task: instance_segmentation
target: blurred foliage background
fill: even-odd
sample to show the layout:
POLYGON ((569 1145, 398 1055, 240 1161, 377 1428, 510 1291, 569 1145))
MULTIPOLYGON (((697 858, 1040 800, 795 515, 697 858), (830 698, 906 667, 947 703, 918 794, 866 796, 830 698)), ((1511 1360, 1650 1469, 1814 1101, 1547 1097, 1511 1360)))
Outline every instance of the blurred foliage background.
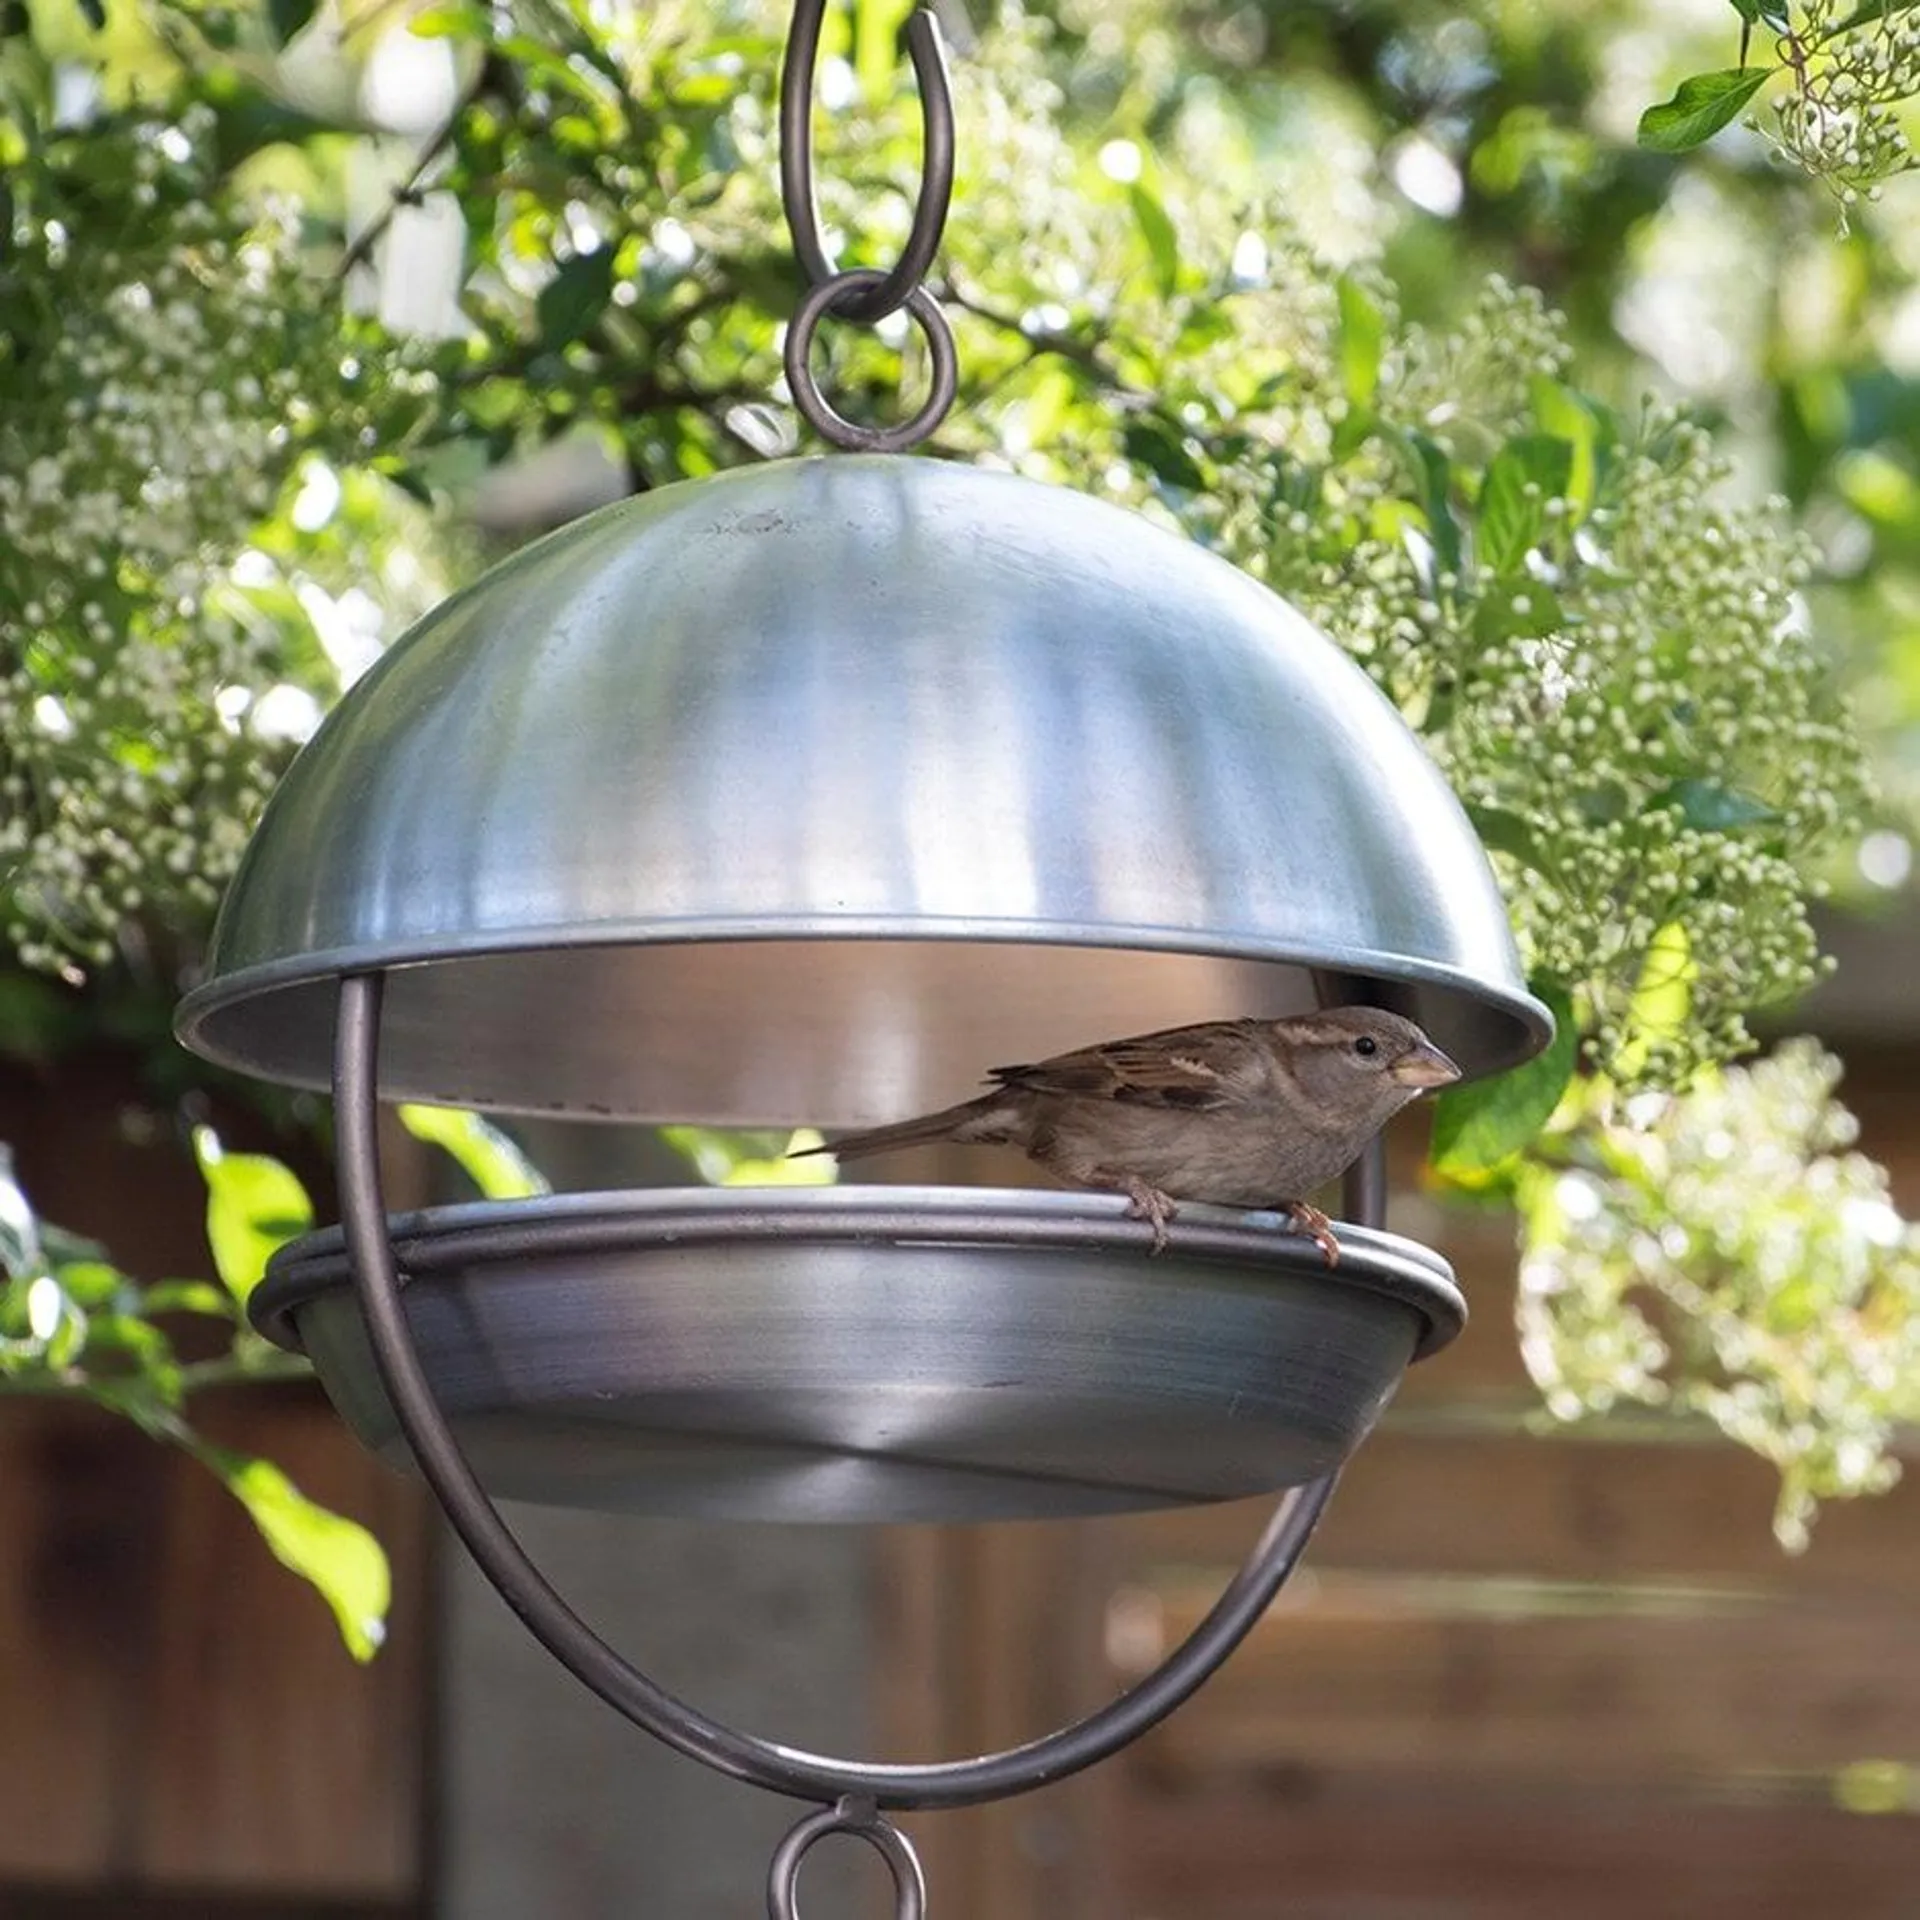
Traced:
MULTIPOLYGON (((957 48, 961 178, 937 285, 961 335, 962 399, 931 450, 1095 491, 1179 526, 1300 602, 1373 673, 1449 771, 1492 850, 1537 987, 1563 1017, 1564 1041, 1535 1066, 1442 1104, 1432 1179, 1462 1204, 1511 1206, 1523 1241, 1521 1345, 1554 1419, 1642 1403, 1713 1422, 1781 1468, 1780 1536, 1800 1544, 1817 1500, 1887 1485, 1894 1428, 1920 1410, 1920 1240, 1852 1144, 1833 1061, 1805 1041, 1738 1065, 1820 972, 1814 901, 1886 916, 1910 901, 1920 783, 1920 220, 1905 131, 1920 80, 1920 13, 1899 1, 1289 0, 1059 0, 944 19, 957 48)), ((606 499, 802 447, 780 378, 781 329, 801 290, 778 213, 773 136, 783 9, 771 0, 0 0, 0 1050, 46 1069, 100 1035, 134 1048, 189 1145, 206 1074, 166 1040, 238 849, 285 760, 382 646, 493 552, 606 499)), ((83 1392, 182 1443, 193 1384, 161 1324, 184 1312, 222 1322, 225 1371, 276 1368, 235 1319, 246 1263, 207 1285, 145 1290, 40 1224, 9 1185, 0 1391, 83 1392)), ((907 227, 919 144, 897 0, 858 0, 830 20, 819 97, 824 215, 846 262, 886 264, 907 227)), ((827 327, 826 378, 843 409, 886 415, 924 370, 899 320, 827 327)), ((769 1177, 765 1149, 675 1132, 699 1177, 769 1177)), ((255 1234, 294 1231, 307 1213, 261 1172, 255 1234)), ((283 1129, 319 1127, 308 1107, 247 1091, 283 1129)), ((351 1634, 376 1610, 365 1583, 332 1593, 351 1634)), ((240 1172, 199 1135, 216 1209, 240 1172)), ((250 1463, 210 1461, 246 1499, 250 1463)))

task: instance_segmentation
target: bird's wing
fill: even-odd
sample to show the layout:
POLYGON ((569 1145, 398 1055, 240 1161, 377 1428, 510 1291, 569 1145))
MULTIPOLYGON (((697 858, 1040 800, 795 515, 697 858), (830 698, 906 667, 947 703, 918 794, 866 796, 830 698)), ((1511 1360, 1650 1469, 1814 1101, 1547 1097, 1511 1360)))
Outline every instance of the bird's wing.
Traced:
POLYGON ((1184 1111, 1207 1111, 1232 1106, 1255 1094, 1264 1085, 1267 1071, 1256 1022, 1232 1021, 1199 1024, 1100 1044, 1034 1063, 991 1069, 991 1078, 1001 1086, 1057 1096, 1112 1100, 1184 1111))

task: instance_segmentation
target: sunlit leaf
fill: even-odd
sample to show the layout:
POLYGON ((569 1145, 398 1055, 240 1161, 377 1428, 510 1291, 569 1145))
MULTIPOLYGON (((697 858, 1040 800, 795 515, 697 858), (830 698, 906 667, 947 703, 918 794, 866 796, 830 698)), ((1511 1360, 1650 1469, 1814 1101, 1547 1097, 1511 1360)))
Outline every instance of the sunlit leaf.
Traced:
POLYGON ((1628 1078, 1640 1070, 1655 1045, 1675 1038, 1684 1032, 1691 1009, 1693 985, 1697 970, 1686 928, 1671 922, 1657 930, 1649 946, 1627 1012, 1627 1038, 1619 1053, 1619 1069, 1628 1078))
POLYGON ((1563 491, 1578 518, 1583 518, 1594 504, 1598 477, 1599 430, 1595 410, 1585 398, 1558 382, 1541 375, 1532 385, 1534 416, 1544 434, 1566 443, 1569 448, 1568 472, 1563 491))
POLYGON ((485 39, 491 36, 492 16, 486 8, 456 0, 455 3, 430 6, 413 15, 408 24, 410 33, 420 38, 485 39))
POLYGON ((264 1274, 268 1260, 279 1247, 311 1229, 314 1215, 310 1199, 298 1178, 285 1165, 267 1156, 225 1153, 213 1129, 203 1126, 194 1129, 194 1150, 208 1188, 207 1235, 218 1276, 238 1301, 245 1301, 264 1274))
POLYGON ((1529 434, 1510 440, 1490 462, 1481 488, 1476 519, 1476 547, 1479 558, 1499 576, 1516 573, 1547 530, 1546 499, 1566 494, 1574 453, 1566 441, 1546 434, 1529 434))
POLYGON ((109 1263, 98 1261, 77 1261, 59 1264, 54 1275, 64 1292, 79 1305, 90 1312, 104 1310, 132 1291, 128 1278, 109 1263))
POLYGON ((346 1646, 357 1661, 371 1660, 384 1641, 391 1593, 390 1565, 378 1541, 364 1527, 307 1499, 278 1467, 267 1461, 205 1447, 197 1449, 248 1512, 276 1558, 315 1587, 331 1607, 346 1646))
POLYGON ((1556 1031, 1547 1048, 1534 1059, 1492 1078, 1446 1089, 1436 1101, 1430 1153, 1435 1170, 1443 1174, 1482 1172, 1497 1166, 1528 1146, 1556 1111, 1573 1076, 1578 1054, 1579 1034, 1570 997, 1556 984, 1535 982, 1533 988, 1552 1014, 1556 1031))
POLYGON ((1639 146, 1656 152, 1677 153, 1696 148, 1732 122, 1779 68, 1747 67, 1691 76, 1682 82, 1671 100, 1647 109, 1641 118, 1637 135, 1639 146))
POLYGON ((549 1183, 510 1137, 475 1112, 407 1103, 398 1108, 398 1118, 414 1137, 445 1150, 464 1171, 484 1197, 495 1200, 527 1198, 550 1192, 549 1183))
POLYGON ((863 97, 871 109, 881 107, 890 97, 901 63, 899 40, 901 28, 917 0, 857 0, 854 24, 854 67, 863 97))
POLYGON ((1360 411, 1370 406, 1377 391, 1384 350, 1385 322, 1380 308, 1363 286, 1350 274, 1341 275, 1336 286, 1340 322, 1339 353, 1343 389, 1351 407, 1360 411))
POLYGON ((1147 246, 1154 268, 1156 285, 1163 297, 1171 295, 1178 285, 1180 270, 1180 247, 1177 229, 1160 199, 1142 184, 1136 182, 1129 187, 1129 198, 1136 224, 1147 246))
POLYGON ((1835 480, 1847 503, 1883 528, 1905 532, 1920 530, 1920 484, 1907 466, 1879 448, 1858 448, 1847 451, 1836 463, 1835 480))
POLYGON ((157 1282, 143 1289, 141 1296, 146 1310, 151 1314, 184 1313, 229 1320, 234 1319, 234 1299, 221 1288, 200 1280, 176 1279, 157 1282))
POLYGON ((665 1126, 658 1130, 663 1141, 688 1159, 706 1184, 720 1186, 822 1186, 835 1184, 837 1172, 831 1156, 787 1157, 822 1144, 822 1137, 815 1130, 780 1131, 719 1129, 690 1126, 665 1126))

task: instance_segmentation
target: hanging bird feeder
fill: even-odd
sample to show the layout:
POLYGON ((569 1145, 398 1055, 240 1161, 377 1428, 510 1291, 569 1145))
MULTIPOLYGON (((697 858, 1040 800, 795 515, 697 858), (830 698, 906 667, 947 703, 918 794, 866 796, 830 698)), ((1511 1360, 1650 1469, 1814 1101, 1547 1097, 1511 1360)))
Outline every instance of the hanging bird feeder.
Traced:
POLYGON ((849 451, 672 486, 604 510, 527 549, 431 614, 356 685, 294 763, 267 810, 221 913, 208 976, 179 1012, 184 1043, 237 1070, 336 1094, 344 1226, 284 1249, 252 1305, 263 1332, 309 1354, 341 1413, 367 1443, 420 1466, 481 1565, 547 1646, 613 1704, 686 1753, 775 1790, 838 1804, 797 1827, 775 1863, 771 1912, 790 1916, 799 1857, 824 1830, 859 1831, 886 1855, 903 1915, 921 1912, 918 1866, 879 1808, 962 1803, 1020 1790, 1097 1760, 1154 1722, 1214 1669, 1284 1581, 1333 1482, 1410 1362, 1452 1339, 1465 1313, 1444 1261, 1380 1229, 1378 1153, 1349 1178, 1338 1271, 1276 1218, 1185 1208, 1162 1255, 1118 1196, 947 1188, 728 1189, 569 1196, 385 1218, 373 1132, 378 1099, 434 1100, 502 1112, 754 1124, 868 1125, 963 1096, 988 1063, 1038 1057, 1101 1035, 1362 1000, 1412 1017, 1472 1076, 1512 1066, 1544 1045, 1551 1023, 1523 987, 1501 898, 1466 816, 1409 731, 1360 670, 1289 606, 1221 561, 1110 505, 1008 476, 896 455, 932 430, 954 393, 952 339, 922 279, 938 245, 953 173, 951 106, 931 15, 908 28, 927 113, 926 184, 907 254, 892 274, 834 272, 813 217, 807 108, 823 0, 801 0, 783 81, 786 208, 812 287, 788 337, 788 381, 806 419, 849 451), (1294 1488, 1216 1613, 1159 1674, 1092 1721, 1006 1756, 915 1768, 834 1762, 733 1733, 664 1694, 590 1635, 518 1550, 490 1496, 761 1519, 936 1519, 1112 1511, 1294 1488), (820 395, 808 355, 823 316, 872 318, 905 306, 933 346, 934 393, 903 429, 853 428, 820 395))

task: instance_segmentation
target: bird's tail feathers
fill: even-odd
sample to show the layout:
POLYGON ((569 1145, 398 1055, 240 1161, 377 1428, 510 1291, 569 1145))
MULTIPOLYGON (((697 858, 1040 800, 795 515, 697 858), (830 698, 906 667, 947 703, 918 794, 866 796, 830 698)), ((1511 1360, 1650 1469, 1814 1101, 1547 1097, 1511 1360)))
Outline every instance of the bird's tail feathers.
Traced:
POLYGON ((821 1146, 795 1150, 788 1158, 828 1153, 844 1159, 889 1152, 949 1140, 975 1144, 1007 1142, 1014 1117, 1001 1095, 989 1094, 946 1109, 828 1141, 821 1146))

